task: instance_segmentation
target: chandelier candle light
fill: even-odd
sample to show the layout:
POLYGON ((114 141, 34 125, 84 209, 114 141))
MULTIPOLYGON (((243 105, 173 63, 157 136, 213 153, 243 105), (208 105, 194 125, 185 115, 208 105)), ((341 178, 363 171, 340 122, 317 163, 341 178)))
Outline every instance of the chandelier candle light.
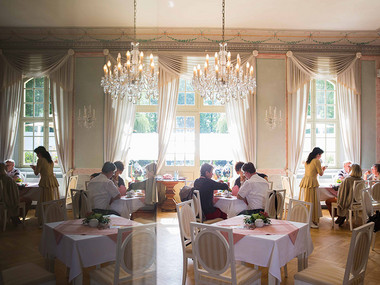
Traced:
POLYGON ((78 123, 81 127, 90 128, 94 126, 94 123, 96 119, 95 114, 95 109, 92 109, 90 104, 88 107, 84 106, 83 109, 83 116, 81 113, 81 109, 79 109, 78 123))
POLYGON ((194 67, 192 83, 194 90, 200 94, 203 99, 210 100, 216 99, 223 104, 230 101, 231 98, 236 99, 240 98, 243 99, 251 93, 253 93, 256 86, 256 80, 254 77, 254 68, 247 62, 246 66, 242 66, 239 54, 237 56, 236 65, 234 66, 231 62, 231 53, 227 51, 227 44, 225 41, 224 33, 225 25, 225 0, 222 1, 222 42, 219 43, 220 49, 219 53, 215 52, 215 58, 213 68, 210 67, 209 56, 207 53, 203 70, 200 65, 194 67))
POLYGON ((279 114, 279 116, 278 116, 276 107, 269 106, 269 112, 267 109, 265 115, 265 120, 270 129, 273 129, 277 127, 277 126, 281 126, 282 122, 282 113, 280 109, 279 114))
MULTIPOLYGON (((116 63, 113 67, 109 59, 103 68, 104 76, 101 80, 101 85, 104 89, 105 93, 110 95, 114 99, 127 97, 130 102, 137 103, 145 92, 146 98, 152 97, 157 99, 158 93, 158 72, 155 72, 155 67, 153 54, 150 54, 150 60, 149 67, 145 67, 144 60, 144 53, 139 51, 139 44, 136 40, 136 19, 137 5, 135 0, 134 3, 134 42, 131 43, 132 49, 131 51, 127 51, 126 55, 126 59, 123 64, 121 55, 119 52, 116 63)), ((109 51, 105 49, 104 54, 108 55, 109 51)))

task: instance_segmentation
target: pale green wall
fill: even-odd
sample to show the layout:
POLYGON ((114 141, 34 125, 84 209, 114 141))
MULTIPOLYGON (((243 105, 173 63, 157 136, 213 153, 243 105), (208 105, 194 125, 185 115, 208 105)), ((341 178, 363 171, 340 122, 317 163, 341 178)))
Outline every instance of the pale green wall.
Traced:
POLYGON ((268 109, 269 105, 276 106, 278 111, 281 110, 283 119, 285 115, 286 74, 286 67, 284 59, 258 59, 257 62, 257 167, 260 169, 281 169, 285 167, 286 158, 285 143, 285 121, 283 121, 282 126, 276 128, 272 130, 267 127, 265 121, 265 110, 268 109))
POLYGON ((362 87, 361 110, 361 129, 362 133, 361 148, 362 152, 361 157, 362 157, 361 162, 362 168, 368 169, 375 162, 376 156, 376 70, 375 61, 362 61, 362 87))
POLYGON ((104 63, 104 58, 80 58, 76 58, 75 73, 75 125, 74 123, 75 133, 74 142, 75 168, 101 168, 103 164, 103 139, 104 95, 100 83, 101 77, 103 72, 102 67, 104 63), (78 113, 80 107, 83 111, 83 105, 91 105, 96 111, 96 120, 94 128, 87 129, 79 126, 77 120, 78 113))

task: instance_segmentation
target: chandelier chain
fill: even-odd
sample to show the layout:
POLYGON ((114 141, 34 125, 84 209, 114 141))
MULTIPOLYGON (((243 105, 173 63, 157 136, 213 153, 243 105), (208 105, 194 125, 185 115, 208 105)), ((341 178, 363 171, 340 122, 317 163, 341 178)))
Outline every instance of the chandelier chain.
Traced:
POLYGON ((138 1, 134 0, 134 40, 136 43, 136 20, 137 16, 136 18, 137 12, 137 2, 138 1))
POLYGON ((224 44, 225 38, 225 0, 222 0, 222 41, 224 44))

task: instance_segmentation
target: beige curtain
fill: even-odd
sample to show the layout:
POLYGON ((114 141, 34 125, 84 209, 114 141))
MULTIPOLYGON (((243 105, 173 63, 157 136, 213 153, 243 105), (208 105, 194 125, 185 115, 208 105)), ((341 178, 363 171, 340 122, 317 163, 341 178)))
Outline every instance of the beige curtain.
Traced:
MULTIPOLYGON (((74 69, 74 51, 70 50, 67 52, 46 51, 42 52, 38 51, 11 51, 3 52, 2 59, 11 67, 9 75, 7 75, 6 81, 2 82, 1 86, 12 88, 7 94, 16 97, 14 100, 19 100, 20 106, 14 108, 19 112, 23 93, 22 86, 23 83, 19 73, 26 77, 36 77, 49 76, 50 77, 54 124, 56 129, 55 134, 56 143, 60 166, 64 176, 70 172, 73 166, 73 162, 71 158, 72 148, 72 126, 71 122, 72 114, 73 79, 74 69)), ((64 195, 65 184, 62 186, 60 195, 64 195)), ((2 64, 1 70, 4 71, 2 64)), ((10 106, 12 104, 6 103, 10 106)))
MULTIPOLYGON (((337 91, 338 105, 338 109, 348 109, 360 110, 360 100, 357 98, 348 99, 348 90, 352 90, 351 94, 357 93, 357 90, 360 90, 359 85, 360 79, 358 75, 358 68, 357 59, 360 58, 360 54, 354 55, 319 54, 305 53, 294 53, 290 51, 287 54, 287 87, 289 103, 288 105, 289 123, 288 142, 288 153, 289 157, 288 164, 288 171, 292 182, 291 186, 294 192, 295 177, 301 157, 303 146, 306 123, 307 108, 310 85, 311 78, 317 78, 328 79, 337 78, 338 86, 337 91)), ((342 137, 348 137, 343 140, 345 155, 349 155, 345 150, 350 148, 349 144, 357 139, 360 141, 360 134, 358 138, 354 137, 360 133, 360 124, 354 124, 349 130, 341 121, 341 127, 342 137)), ((355 142, 353 153, 360 158, 360 143, 355 142)), ((344 111, 339 115, 343 118, 350 113, 344 111)), ((360 113, 358 117, 352 117, 360 122, 360 113)))
MULTIPOLYGON (((73 107, 74 77, 74 68, 75 64, 74 57, 74 50, 69 50, 67 55, 63 59, 59 67, 58 67, 49 74, 50 82, 50 89, 52 104, 56 146, 59 160, 59 164, 63 173, 63 177, 66 184, 62 190, 65 189, 74 164, 72 155, 74 151, 72 142, 73 138, 73 125, 72 118, 74 106, 73 107)), ((63 196, 67 193, 61 192, 59 196, 63 196)))
POLYGON ((361 89, 360 60, 361 54, 358 53, 352 63, 350 68, 337 76, 337 103, 340 120, 339 120, 342 142, 345 158, 345 160, 353 161, 354 163, 361 164, 361 89))
POLYGON ((136 109, 136 105, 131 102, 129 102, 127 98, 113 100, 110 96, 106 96, 105 101, 104 126, 104 160, 114 162, 112 161, 121 160, 126 162, 129 148, 133 131, 136 109))
MULTIPOLYGON (((256 166, 256 133, 257 129, 256 118, 256 94, 252 94, 243 100, 232 100, 225 104, 228 128, 231 139, 235 142, 232 145, 234 160, 237 161, 253 162, 256 166)), ((252 67, 253 65, 256 74, 256 57, 259 53, 255 53, 244 60, 242 60, 242 65, 246 64, 248 61, 252 67)))
POLYGON ((7 159, 12 157, 14 150, 17 133, 22 101, 22 92, 23 88, 22 73, 14 69, 7 61, 0 49, 0 123, 0 161, 4 161, 7 159))

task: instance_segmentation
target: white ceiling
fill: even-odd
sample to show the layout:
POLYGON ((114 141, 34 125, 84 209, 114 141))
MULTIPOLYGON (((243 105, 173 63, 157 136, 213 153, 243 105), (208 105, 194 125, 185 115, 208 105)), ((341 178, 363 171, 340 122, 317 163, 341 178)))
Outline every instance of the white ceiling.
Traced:
MULTIPOLYGON (((226 28, 256 29, 297 30, 317 30, 372 31, 380 29, 380 0, 241 0, 226 0, 226 28)), ((128 0, 2 0, 0 4, 0 27, 124 27, 133 26, 133 0, 128 0)), ((137 27, 184 28, 221 28, 221 0, 137 0, 137 27)))

